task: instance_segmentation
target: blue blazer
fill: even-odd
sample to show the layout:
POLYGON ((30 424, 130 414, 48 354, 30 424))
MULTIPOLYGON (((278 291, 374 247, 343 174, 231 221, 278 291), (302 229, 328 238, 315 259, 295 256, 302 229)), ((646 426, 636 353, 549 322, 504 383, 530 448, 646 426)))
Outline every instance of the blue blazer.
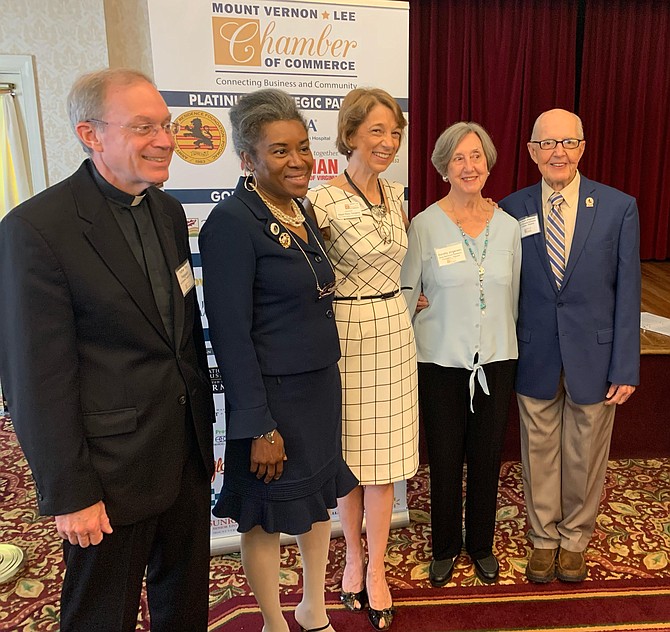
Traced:
MULTIPOLYGON (((312 239, 298 248, 295 235, 284 228, 255 193, 246 191, 241 178, 234 193, 213 209, 201 230, 199 243, 202 260, 204 298, 211 342, 221 372, 226 401, 227 439, 238 439, 256 436, 274 429, 276 425, 269 411, 263 377, 290 375, 318 370, 337 363, 341 354, 332 305, 332 296, 318 299, 317 278, 321 287, 334 280, 334 273, 321 247, 312 239)), ((321 234, 308 216, 306 220, 322 247, 321 234)))
POLYGON ((587 179, 581 176, 576 226, 562 286, 559 292, 551 271, 546 250, 541 197, 541 182, 507 196, 499 204, 517 220, 537 214, 541 228, 540 233, 522 238, 522 263, 519 314, 517 325, 519 352, 516 389, 519 394, 541 399, 552 399, 556 394, 562 368, 570 397, 578 404, 589 404, 603 401, 610 384, 635 385, 639 384, 640 338, 640 275, 638 210, 635 199, 615 189, 587 179))

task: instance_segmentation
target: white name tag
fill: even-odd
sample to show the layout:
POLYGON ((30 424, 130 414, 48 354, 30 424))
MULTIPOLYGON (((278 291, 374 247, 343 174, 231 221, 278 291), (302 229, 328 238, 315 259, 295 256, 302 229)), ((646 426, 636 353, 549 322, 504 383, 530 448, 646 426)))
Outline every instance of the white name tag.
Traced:
POLYGON ((360 219, 362 216, 362 210, 360 204, 356 201, 347 201, 342 204, 338 205, 337 212, 337 220, 343 220, 360 219))
POLYGON ((438 264, 440 266, 450 265, 461 261, 465 261, 465 254, 462 242, 457 242, 448 245, 442 248, 435 248, 435 254, 437 258, 438 264))
POLYGON ((195 282, 192 270, 189 262, 187 258, 181 265, 176 268, 175 273, 183 295, 186 296, 191 289, 195 286, 195 282))
POLYGON ((525 217, 519 220, 519 224, 521 233, 521 238, 525 238, 525 237, 540 233, 540 228, 538 216, 537 214, 533 214, 535 215, 525 217))

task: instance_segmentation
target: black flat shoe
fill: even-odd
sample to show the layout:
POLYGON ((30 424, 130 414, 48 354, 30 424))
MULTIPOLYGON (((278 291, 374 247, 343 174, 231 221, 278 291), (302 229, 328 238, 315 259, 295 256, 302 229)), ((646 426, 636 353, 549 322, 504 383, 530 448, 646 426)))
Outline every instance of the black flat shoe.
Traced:
POLYGON ((496 558, 492 553, 488 556, 480 559, 473 560, 475 571, 480 580, 485 583, 492 583, 497 580, 499 573, 499 564, 496 558))
POLYGON ((391 626, 395 612, 394 606, 381 610, 376 610, 371 607, 368 610, 368 619, 375 630, 388 630, 391 626), (384 620, 384 627, 379 627, 382 619, 384 620))
POLYGON ((429 572, 429 577, 431 584, 435 587, 442 587, 448 583, 452 575, 457 556, 443 560, 434 560, 430 563, 429 572))
POLYGON ((360 612, 368 606, 368 597, 365 585, 362 590, 358 592, 350 592, 340 591, 340 600, 344 607, 351 612, 360 612))

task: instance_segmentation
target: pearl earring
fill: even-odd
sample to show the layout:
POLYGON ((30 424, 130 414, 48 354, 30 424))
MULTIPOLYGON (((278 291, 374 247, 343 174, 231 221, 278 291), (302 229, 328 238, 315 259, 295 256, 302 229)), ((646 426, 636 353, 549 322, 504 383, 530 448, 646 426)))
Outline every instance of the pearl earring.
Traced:
POLYGON ((442 178, 444 182, 448 182, 449 180, 448 176, 446 175, 445 174, 442 178))

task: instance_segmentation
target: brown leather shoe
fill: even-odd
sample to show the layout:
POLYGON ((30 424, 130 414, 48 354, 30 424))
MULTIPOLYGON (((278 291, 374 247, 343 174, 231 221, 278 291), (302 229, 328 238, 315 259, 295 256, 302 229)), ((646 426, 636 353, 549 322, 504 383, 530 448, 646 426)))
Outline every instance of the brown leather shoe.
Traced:
POLYGON ((556 575, 555 565, 558 549, 540 549, 534 548, 526 567, 526 576, 528 580, 537 583, 547 583, 552 581, 556 575))
POLYGON ((587 569, 585 561, 585 557, 583 552, 573 552, 561 548, 558 557, 556 575, 560 581, 569 582, 581 582, 587 577, 587 569))

